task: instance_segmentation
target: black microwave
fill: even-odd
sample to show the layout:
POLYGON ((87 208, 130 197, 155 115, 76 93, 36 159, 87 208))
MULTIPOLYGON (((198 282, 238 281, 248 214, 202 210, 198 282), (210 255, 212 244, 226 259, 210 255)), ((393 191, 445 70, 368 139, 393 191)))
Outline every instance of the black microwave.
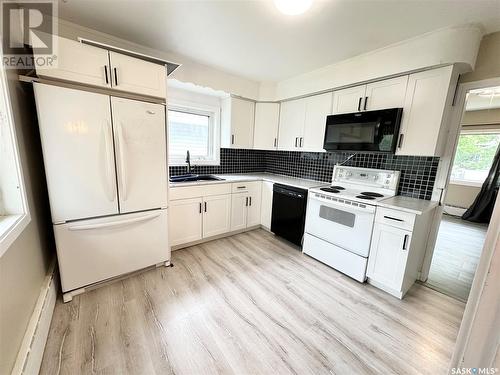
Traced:
POLYGON ((402 108, 387 109, 327 116, 324 143, 324 149, 328 151, 360 151, 390 153, 394 153, 397 143, 402 113, 402 108))

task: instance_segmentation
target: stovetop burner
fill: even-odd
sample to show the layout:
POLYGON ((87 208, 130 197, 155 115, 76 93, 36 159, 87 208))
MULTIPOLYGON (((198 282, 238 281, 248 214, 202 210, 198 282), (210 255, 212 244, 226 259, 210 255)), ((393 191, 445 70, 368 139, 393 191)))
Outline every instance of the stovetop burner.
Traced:
POLYGON ((357 195, 356 198, 368 200, 374 200, 375 198, 374 196, 364 195, 357 195))
POLYGON ((362 192, 361 194, 366 196, 373 197, 383 197, 383 195, 378 193, 372 192, 362 192))
POLYGON ((341 186, 338 186, 334 185, 330 187, 330 188, 338 190, 345 190, 345 188, 341 186))
POLYGON ((331 193, 337 193, 341 192, 337 189, 333 187, 323 187, 325 188, 320 188, 320 190, 331 193))

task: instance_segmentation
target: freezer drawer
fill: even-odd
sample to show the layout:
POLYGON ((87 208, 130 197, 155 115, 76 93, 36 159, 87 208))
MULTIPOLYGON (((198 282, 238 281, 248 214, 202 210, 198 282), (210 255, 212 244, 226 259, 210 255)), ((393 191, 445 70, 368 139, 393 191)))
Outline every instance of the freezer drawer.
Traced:
POLYGON ((63 293, 110 278, 170 260, 170 248, 168 242, 167 210, 155 210, 151 211, 67 223, 54 226, 59 266, 63 293))

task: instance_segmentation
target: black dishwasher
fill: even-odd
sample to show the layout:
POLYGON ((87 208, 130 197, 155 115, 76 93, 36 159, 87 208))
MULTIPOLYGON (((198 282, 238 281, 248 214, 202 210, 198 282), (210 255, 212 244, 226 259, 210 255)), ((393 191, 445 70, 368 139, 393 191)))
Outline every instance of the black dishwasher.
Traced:
POLYGON ((301 247, 304 230, 307 199, 307 190, 280 184, 275 183, 273 186, 273 201, 272 208, 271 231, 275 234, 301 247))

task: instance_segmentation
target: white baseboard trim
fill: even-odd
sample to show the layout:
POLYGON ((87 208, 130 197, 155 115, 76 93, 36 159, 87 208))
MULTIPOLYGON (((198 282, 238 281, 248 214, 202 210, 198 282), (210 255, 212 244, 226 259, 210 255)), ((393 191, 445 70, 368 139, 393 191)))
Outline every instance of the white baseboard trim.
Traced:
POLYGON ((42 286, 41 291, 28 325, 11 375, 30 375, 39 373, 45 347, 57 297, 57 282, 55 276, 55 259, 49 268, 49 272, 42 286))
POLYGON ((445 205, 443 209, 443 212, 450 215, 456 216, 460 216, 460 217, 465 213, 467 209, 465 208, 458 207, 445 205))

